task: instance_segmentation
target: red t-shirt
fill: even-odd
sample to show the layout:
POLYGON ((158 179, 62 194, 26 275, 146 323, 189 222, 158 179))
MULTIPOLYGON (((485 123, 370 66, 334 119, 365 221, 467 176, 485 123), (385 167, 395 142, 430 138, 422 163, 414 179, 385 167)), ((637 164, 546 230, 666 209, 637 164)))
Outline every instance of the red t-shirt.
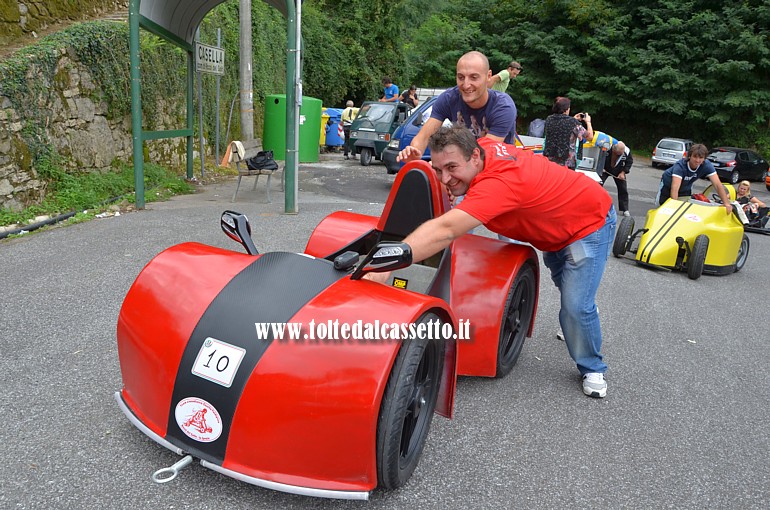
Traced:
POLYGON ((482 222, 489 230, 517 240, 527 242, 542 251, 557 251, 578 240, 596 231, 603 226, 612 203, 611 197, 603 187, 587 176, 551 162, 547 158, 486 137, 477 140, 485 151, 485 167, 471 182, 465 198, 457 207, 482 222))

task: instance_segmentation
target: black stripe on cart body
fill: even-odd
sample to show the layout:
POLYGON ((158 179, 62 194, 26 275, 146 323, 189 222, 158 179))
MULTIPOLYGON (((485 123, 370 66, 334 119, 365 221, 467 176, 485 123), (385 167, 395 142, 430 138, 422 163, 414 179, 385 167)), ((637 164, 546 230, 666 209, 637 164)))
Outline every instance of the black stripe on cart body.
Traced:
POLYGON ((221 465, 225 455, 231 423, 243 390, 258 362, 273 340, 271 330, 269 339, 261 340, 257 338, 255 323, 287 323, 307 303, 330 285, 348 273, 334 269, 331 262, 293 253, 273 252, 262 256, 244 269, 229 282, 210 304, 196 326, 182 356, 171 400, 166 440, 195 456, 221 465), (244 349, 245 354, 229 388, 193 374, 192 369, 202 345, 210 337, 244 349), (175 412, 178 403, 189 397, 203 399, 212 405, 221 416, 222 432, 218 438, 210 442, 201 442, 188 437, 177 424, 175 412))

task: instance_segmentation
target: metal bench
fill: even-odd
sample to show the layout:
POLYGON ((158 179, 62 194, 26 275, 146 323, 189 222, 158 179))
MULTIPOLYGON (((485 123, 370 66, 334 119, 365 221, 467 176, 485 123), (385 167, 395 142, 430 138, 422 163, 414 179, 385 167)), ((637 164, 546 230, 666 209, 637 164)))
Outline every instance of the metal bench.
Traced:
MULTIPOLYGON (((278 169, 274 170, 270 169, 264 169, 252 170, 247 167, 246 160, 256 155, 262 148, 260 140, 256 139, 245 142, 235 141, 231 142, 230 151, 231 151, 230 162, 235 162, 238 173, 238 179, 235 191, 231 201, 235 202, 242 178, 245 176, 255 176, 254 186, 251 191, 255 191, 259 180, 259 176, 263 175, 267 176, 266 194, 268 203, 271 203, 270 192, 271 182, 271 178, 274 173, 283 169, 283 162, 278 162, 278 169), (239 150, 238 144, 242 146, 242 151, 239 150)), ((281 190, 284 191, 284 175, 282 172, 281 185, 281 190)))

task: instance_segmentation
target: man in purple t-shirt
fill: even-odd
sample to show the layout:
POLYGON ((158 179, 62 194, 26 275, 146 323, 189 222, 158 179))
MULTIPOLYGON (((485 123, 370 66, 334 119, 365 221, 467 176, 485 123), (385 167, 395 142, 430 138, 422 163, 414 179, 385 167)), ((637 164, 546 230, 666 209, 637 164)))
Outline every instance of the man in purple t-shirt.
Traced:
POLYGON ((420 159, 431 135, 439 129, 445 120, 451 121, 453 125, 461 125, 470 129, 477 138, 487 136, 498 142, 514 143, 517 111, 514 103, 508 94, 487 88, 487 82, 491 75, 488 59, 481 53, 474 50, 463 55, 458 61, 456 71, 457 86, 447 90, 441 94, 433 107, 431 115, 409 145, 400 152, 397 159, 403 162, 420 159))

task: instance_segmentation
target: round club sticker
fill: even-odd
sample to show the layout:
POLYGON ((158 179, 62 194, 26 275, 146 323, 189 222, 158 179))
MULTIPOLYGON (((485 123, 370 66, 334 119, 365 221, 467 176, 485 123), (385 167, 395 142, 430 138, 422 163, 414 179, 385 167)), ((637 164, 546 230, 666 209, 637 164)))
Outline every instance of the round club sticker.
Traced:
POLYGON ((178 425, 183 432, 189 437, 196 441, 208 443, 216 440, 222 434, 222 423, 221 418, 217 410, 208 401, 195 397, 188 397, 178 403, 175 410, 175 417, 178 425))
POLYGON ((690 214, 685 216, 685 219, 689 220, 689 221, 698 223, 702 221, 702 220, 699 216, 694 214, 690 214))

